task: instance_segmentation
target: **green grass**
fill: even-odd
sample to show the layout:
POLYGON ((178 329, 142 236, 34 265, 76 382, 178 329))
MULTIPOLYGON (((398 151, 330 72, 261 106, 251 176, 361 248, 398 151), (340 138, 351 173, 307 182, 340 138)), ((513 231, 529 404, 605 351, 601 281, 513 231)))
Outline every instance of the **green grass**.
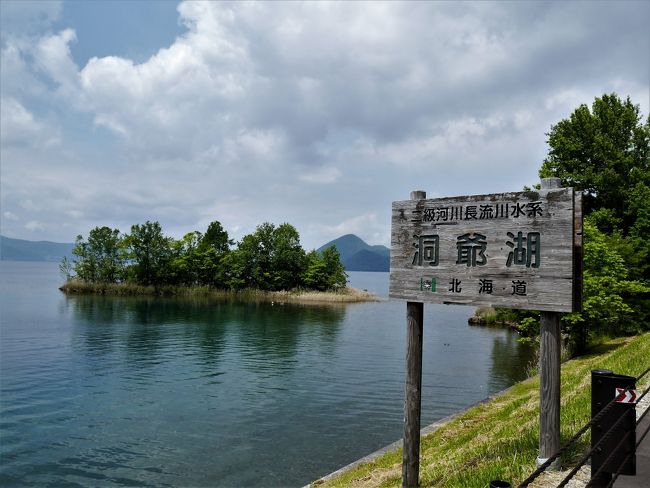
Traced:
POLYGON ((488 307, 481 307, 476 309, 475 316, 483 320, 486 325, 496 325, 498 318, 497 312, 494 308, 488 307))
POLYGON ((306 290, 276 291, 267 291, 252 289, 238 290, 225 290, 204 286, 163 286, 159 287, 138 285, 126 283, 115 284, 107 283, 88 283, 77 280, 71 280, 61 286, 60 290, 67 294, 89 294, 113 296, 155 296, 223 300, 239 300, 255 302, 267 302, 314 303, 318 304, 335 303, 345 303, 377 301, 377 297, 369 292, 348 287, 338 291, 323 292, 306 290))
MULTIPOLYGON (((421 438, 420 486, 476 488, 484 488, 494 479, 509 480, 514 486, 524 480, 536 467, 539 420, 539 376, 517 384, 492 400, 473 407, 433 433, 421 438)), ((590 418, 590 370, 598 368, 610 369, 616 373, 637 376, 650 365, 650 332, 633 338, 618 338, 599 344, 589 354, 562 364, 561 407, 561 436, 563 442, 573 436, 590 418)), ((359 486, 368 487, 401 486, 401 449, 386 454, 370 463, 359 466, 327 482, 314 482, 311 486, 326 487, 359 486)), ((582 452, 586 452, 589 442, 588 431, 574 449, 567 453, 561 462, 566 466, 576 462, 582 452)))

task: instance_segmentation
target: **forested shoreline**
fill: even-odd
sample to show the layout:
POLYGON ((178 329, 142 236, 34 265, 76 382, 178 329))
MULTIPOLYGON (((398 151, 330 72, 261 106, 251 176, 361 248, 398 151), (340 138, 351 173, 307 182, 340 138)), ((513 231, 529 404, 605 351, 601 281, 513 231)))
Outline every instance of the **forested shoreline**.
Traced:
POLYGON ((320 253, 314 250, 307 252, 301 246, 298 232, 292 225, 285 223, 278 226, 268 223, 259 224, 254 233, 245 236, 235 244, 219 221, 213 221, 204 233, 196 231, 188 232, 181 240, 165 236, 159 222, 148 222, 132 225, 129 234, 105 226, 92 229, 85 240, 82 235, 77 236, 72 260, 63 259, 59 267, 67 282, 61 289, 70 293, 105 293, 129 295, 146 294, 181 294, 191 288, 200 294, 217 290, 236 292, 255 290, 262 292, 275 292, 296 290, 341 293, 346 290, 347 278, 336 247, 331 247, 320 253))

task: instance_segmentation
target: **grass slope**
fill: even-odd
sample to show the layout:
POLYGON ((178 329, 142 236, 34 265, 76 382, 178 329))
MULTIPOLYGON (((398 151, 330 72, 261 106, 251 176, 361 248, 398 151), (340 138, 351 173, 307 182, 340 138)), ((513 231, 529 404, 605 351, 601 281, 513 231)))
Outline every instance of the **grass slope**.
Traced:
MULTIPOLYGON (((517 384, 492 400, 473 407, 433 433, 421 439, 420 486, 471 488, 485 488, 490 480, 499 479, 507 480, 515 486, 525 479, 535 468, 538 445, 539 411, 539 376, 517 384)), ((616 373, 637 376, 650 365, 650 333, 630 338, 621 338, 609 341, 594 347, 590 354, 562 364, 561 409, 561 434, 563 443, 577 432, 590 418, 590 370, 598 368, 610 369, 616 373)), ((326 482, 316 481, 311 486, 326 487, 377 487, 400 486, 402 453, 401 449, 386 454, 370 463, 362 465, 326 482)), ((569 465, 577 460, 581 452, 586 452, 589 442, 588 431, 578 446, 563 459, 563 465, 569 465)))

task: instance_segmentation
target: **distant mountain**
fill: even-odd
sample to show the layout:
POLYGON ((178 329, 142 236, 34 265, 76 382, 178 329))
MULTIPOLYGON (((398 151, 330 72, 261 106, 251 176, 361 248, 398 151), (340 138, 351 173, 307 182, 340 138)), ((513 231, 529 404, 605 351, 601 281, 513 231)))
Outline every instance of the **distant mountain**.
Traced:
POLYGON ((41 261, 58 262, 66 255, 70 260, 72 256, 73 243, 58 243, 47 241, 31 241, 0 236, 0 260, 9 261, 41 261))
POLYGON ((319 253, 332 246, 335 246, 341 255, 341 261, 347 271, 389 271, 390 251, 386 246, 380 245, 371 246, 355 235, 351 234, 347 234, 327 243, 318 249, 319 253))

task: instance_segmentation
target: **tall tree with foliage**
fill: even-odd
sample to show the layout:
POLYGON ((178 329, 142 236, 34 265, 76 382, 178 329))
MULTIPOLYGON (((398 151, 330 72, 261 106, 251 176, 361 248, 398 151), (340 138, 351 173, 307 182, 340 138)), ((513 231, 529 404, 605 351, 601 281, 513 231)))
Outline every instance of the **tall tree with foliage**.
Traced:
POLYGON ((96 227, 89 232, 88 240, 86 242, 81 235, 77 236, 73 254, 77 257, 74 267, 75 273, 80 279, 92 283, 113 283, 123 279, 124 262, 125 258, 122 241, 119 230, 104 226, 96 227))
POLYGON ((272 286, 274 290, 289 290, 297 287, 302 284, 302 276, 306 268, 306 254, 300 243, 300 239, 298 231, 290 224, 284 223, 273 230, 272 238, 273 240, 273 249, 271 255, 271 274, 272 286))
POLYGON ((336 290, 345 287, 347 283, 347 276, 344 268, 340 260, 340 255, 336 246, 330 246, 321 253, 312 250, 307 256, 307 268, 304 275, 304 283, 309 288, 322 291, 331 290, 336 290))
POLYGON ((286 290, 298 287, 302 284, 302 276, 306 268, 307 263, 305 253, 300 244, 298 231, 292 226, 286 223, 277 227, 273 224, 267 222, 258 226, 253 234, 246 235, 239 243, 236 250, 229 254, 224 262, 227 268, 227 283, 231 288, 240 289, 245 287, 271 291, 286 290))
POLYGON ((125 239, 129 252, 129 257, 133 263, 130 270, 134 281, 143 285, 162 285, 168 282, 169 265, 172 257, 171 248, 171 240, 163 235, 159 222, 152 222, 148 221, 141 225, 137 224, 131 227, 131 232, 125 239))
POLYGON ((226 286, 226 279, 224 267, 222 262, 225 256, 229 253, 232 242, 229 238, 228 234, 219 221, 214 221, 209 224, 206 232, 202 237, 198 245, 197 250, 200 262, 198 273, 198 277, 201 284, 208 285, 221 288, 226 286))
POLYGON ((611 223, 626 233, 635 225, 637 218, 636 207, 641 203, 638 198, 638 194, 646 194, 650 183, 650 117, 643 123, 639 107, 631 102, 629 97, 623 102, 615 93, 594 99, 591 110, 584 104, 580 106, 566 119, 551 127, 548 137, 549 153, 540 170, 540 177, 560 177, 564 186, 584 191, 585 211, 587 215, 598 209, 607 209, 613 218, 611 223))
POLYGON ((172 240, 170 246, 171 250, 170 271, 169 280, 175 284, 187 285, 189 286, 201 284, 200 274, 203 261, 199 249, 200 243, 203 237, 201 233, 197 231, 193 231, 184 235, 182 239, 178 240, 172 240))
POLYGON ((264 223, 257 227, 254 233, 244 236, 238 244, 236 250, 231 253, 224 262, 227 267, 227 283, 232 289, 254 288, 264 290, 272 289, 270 277, 272 234, 274 226, 268 223, 264 223))
POLYGON ((564 322, 568 329, 575 331, 577 326, 589 325, 589 330, 607 334, 628 333, 648 326, 647 321, 650 317, 650 244, 647 239, 650 234, 650 117, 643 121, 639 108, 628 99, 622 100, 613 93, 595 99, 590 110, 586 105, 581 105, 566 119, 551 127, 548 137, 549 153, 540 170, 540 177, 560 177, 564 186, 583 191, 585 205, 584 306, 583 313, 566 315, 564 322))

